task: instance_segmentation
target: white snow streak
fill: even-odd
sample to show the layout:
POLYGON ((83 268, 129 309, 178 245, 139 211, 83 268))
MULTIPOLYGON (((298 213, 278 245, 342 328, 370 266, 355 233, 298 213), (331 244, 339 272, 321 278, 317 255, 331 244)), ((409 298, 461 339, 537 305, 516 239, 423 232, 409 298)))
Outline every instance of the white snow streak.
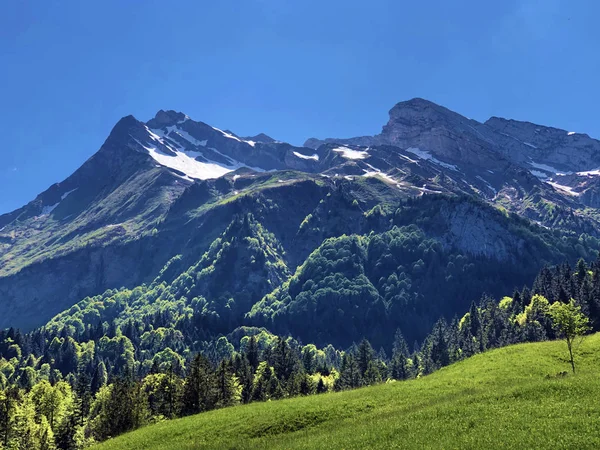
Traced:
POLYGON ((78 189, 79 188, 76 188, 74 189, 63 194, 62 193, 61 200, 61 201, 65 199, 72 193, 78 189))
POLYGON ((579 196, 580 194, 574 191, 571 187, 558 184, 558 183, 547 181, 548 184, 552 186, 556 189, 565 193, 572 196, 579 196))
POLYGON ((415 147, 412 147, 405 150, 414 154, 421 159, 427 160, 438 165, 458 172, 458 168, 454 165, 443 162, 437 159, 428 152, 415 147))
POLYGON ((296 157, 307 160, 311 160, 318 161, 319 159, 319 155, 317 154, 316 153, 311 156, 304 155, 298 152, 294 151, 293 153, 296 157))
POLYGON ((545 179, 548 178, 548 174, 546 173, 535 170, 530 170, 530 174, 531 173, 535 176, 541 179, 545 179))
POLYGON ((172 127, 167 127, 169 134, 174 133, 178 135, 185 140, 191 143, 192 145, 197 146, 206 146, 207 142, 207 140, 203 140, 201 141, 195 138, 185 131, 177 128, 176 126, 170 126, 172 127))
POLYGON ((341 156, 346 159, 354 160, 358 160, 368 158, 370 155, 365 151, 361 151, 355 150, 345 147, 340 147, 333 149, 333 151, 341 153, 341 156))
POLYGON ((600 168, 594 170, 581 172, 577 172, 577 175, 586 176, 600 176, 600 168))
POLYGON ((366 171, 365 169, 365 173, 361 176, 366 177, 379 177, 391 183, 396 184, 397 184, 397 181, 395 180, 390 176, 378 170, 372 171, 366 171))
POLYGON ((495 194, 497 194, 497 190, 488 182, 480 176, 476 176, 479 180, 486 184, 489 189, 495 194))
POLYGON ((233 139, 239 142, 242 142, 242 140, 235 136, 222 130, 215 127, 211 127, 215 130, 221 133, 226 137, 232 139, 233 139))
POLYGON ((49 215, 60 203, 61 202, 56 202, 58 203, 52 205, 46 206, 45 205, 42 209, 41 215, 49 215))
POLYGON ((557 173, 560 171, 559 170, 551 166, 544 164, 537 163, 532 161, 533 162, 529 162, 529 165, 537 169, 552 173, 557 173))

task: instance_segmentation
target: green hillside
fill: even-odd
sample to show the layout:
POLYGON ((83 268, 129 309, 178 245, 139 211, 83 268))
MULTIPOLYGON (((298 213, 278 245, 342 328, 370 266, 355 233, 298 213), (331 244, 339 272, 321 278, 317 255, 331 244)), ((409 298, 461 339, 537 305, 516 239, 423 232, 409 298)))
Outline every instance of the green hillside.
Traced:
POLYGON ((600 448, 600 405, 597 400, 600 392, 600 333, 586 338, 579 348, 576 374, 567 373, 566 344, 559 341, 514 345, 474 356, 419 379, 392 383, 350 391, 248 405, 224 409, 149 426, 98 445, 97 450, 108 449, 285 448, 323 449, 404 448, 600 448))

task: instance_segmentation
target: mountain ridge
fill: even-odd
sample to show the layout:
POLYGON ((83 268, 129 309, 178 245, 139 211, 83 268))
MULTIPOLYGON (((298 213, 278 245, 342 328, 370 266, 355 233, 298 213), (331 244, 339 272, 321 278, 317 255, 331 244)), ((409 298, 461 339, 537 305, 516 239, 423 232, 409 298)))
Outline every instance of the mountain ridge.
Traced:
MULTIPOLYGON (((355 233, 360 235, 388 230, 396 208, 409 199, 440 195, 461 198, 471 197, 508 214, 515 213, 543 227, 590 244, 600 237, 600 215, 594 206, 600 203, 600 182, 595 170, 597 140, 551 128, 533 143, 527 133, 535 133, 536 125, 492 118, 484 125, 424 99, 412 99, 390 108, 390 119, 377 136, 321 141, 300 148, 262 134, 246 138, 192 119, 180 111, 160 110, 145 123, 130 115, 120 119, 98 151, 70 176, 46 190, 24 207, 0 217, 0 316, 5 317, 0 326, 17 325, 26 328, 39 324, 86 296, 98 294, 107 289, 149 282, 171 258, 181 253, 191 266, 194 252, 205 252, 237 215, 250 213, 282 242, 291 273, 327 239, 355 233), (583 148, 582 157, 569 162, 573 171, 559 172, 560 156, 583 148)), ((450 203, 436 238, 451 242, 462 233, 462 251, 477 255, 475 229, 465 225, 470 209, 450 203)), ((493 259, 506 259, 505 251, 491 244, 486 250, 493 259)), ((484 220, 488 230, 497 229, 498 217, 484 220)), ((502 231, 497 242, 509 239, 509 233, 502 231)), ((577 254, 591 256, 585 247, 577 254)), ((524 240, 531 247, 533 235, 524 240)))

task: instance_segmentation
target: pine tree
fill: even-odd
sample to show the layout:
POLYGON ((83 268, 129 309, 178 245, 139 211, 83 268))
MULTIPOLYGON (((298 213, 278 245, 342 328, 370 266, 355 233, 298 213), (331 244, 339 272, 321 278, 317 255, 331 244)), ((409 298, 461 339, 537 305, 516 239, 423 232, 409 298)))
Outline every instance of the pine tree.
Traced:
POLYGON ((315 373, 314 372, 314 359, 313 354, 310 349, 306 348, 303 351, 302 355, 302 359, 304 370, 309 374, 315 373))
POLYGON ((315 393, 316 389, 316 387, 311 377, 307 374, 302 374, 300 375, 301 379, 300 382, 299 393, 302 395, 311 395, 315 393))
POLYGON ((239 384, 233 373, 230 361, 222 360, 216 371, 216 392, 217 396, 216 405, 218 407, 225 407, 234 405, 238 399, 238 392, 239 384))
POLYGON ((445 335, 445 324, 442 318, 436 325, 435 325, 432 338, 432 343, 430 355, 431 358, 436 369, 437 368, 447 366, 450 362, 448 347, 445 335))
POLYGON ((354 357, 351 353, 345 353, 343 359, 339 377, 336 381, 334 387, 337 391, 356 388, 363 385, 362 374, 359 365, 354 357))
POLYGON ((92 398, 89 377, 85 372, 80 372, 77 378, 75 387, 77 415, 79 425, 83 425, 85 419, 89 413, 92 398))
POLYGON ((324 378, 320 377, 316 387, 316 393, 319 394, 325 393, 328 391, 327 387, 323 381, 323 379, 324 378))
POLYGON ((481 318, 479 309, 473 301, 469 310, 470 330, 470 334, 476 339, 477 343, 477 351, 484 351, 484 345, 482 337, 482 329, 481 318))
POLYGON ((207 358, 201 354, 197 354, 190 365, 189 372, 185 382, 184 389, 182 410, 183 414, 193 414, 209 410, 214 409, 217 400, 214 371, 211 364, 207 358))
POLYGON ((297 370, 300 365, 300 362, 298 357, 284 338, 279 337, 272 355, 273 365, 277 379, 283 382, 287 382, 291 375, 297 370))
POLYGON ((137 428, 144 424, 149 416, 147 398, 140 383, 133 381, 130 373, 122 377, 117 378, 110 387, 110 391, 98 420, 98 430, 101 438, 105 439, 137 428))
POLYGON ((253 372, 255 372, 259 364, 260 360, 260 353, 256 339, 254 335, 249 339, 245 354, 248 361, 251 367, 253 372))
POLYGON ((396 331, 394 338, 392 357, 396 356, 400 354, 404 355, 405 357, 409 357, 409 351, 408 346, 399 327, 396 331))
POLYGON ((246 357, 242 356, 240 360, 239 366, 236 371, 236 374, 241 386, 241 399, 242 403, 249 403, 252 398, 252 392, 254 387, 253 382, 253 372, 251 367, 246 357))
POLYGON ((76 437, 76 433, 79 419, 75 414, 70 414, 61 424, 56 432, 55 437, 55 443, 57 448, 63 450, 78 450, 79 448, 76 437))
POLYGON ((15 411, 20 400, 21 396, 21 392, 15 385, 5 390, 4 392, 0 391, 0 442, 2 442, 4 448, 7 448, 14 427, 15 415, 15 411))
POLYGON ((374 359, 374 351, 371 345, 367 339, 363 339, 359 345, 356 358, 361 375, 364 376, 374 359))
POLYGON ((402 352, 398 352, 400 353, 395 354, 392 360, 391 369, 391 374, 393 379, 400 380, 404 380, 409 378, 408 359, 402 352))
POLYGON ((107 372, 106 367, 103 361, 100 361, 96 367, 94 374, 92 378, 91 387, 91 393, 95 393, 99 391, 101 387, 106 386, 108 380, 108 376, 107 372))

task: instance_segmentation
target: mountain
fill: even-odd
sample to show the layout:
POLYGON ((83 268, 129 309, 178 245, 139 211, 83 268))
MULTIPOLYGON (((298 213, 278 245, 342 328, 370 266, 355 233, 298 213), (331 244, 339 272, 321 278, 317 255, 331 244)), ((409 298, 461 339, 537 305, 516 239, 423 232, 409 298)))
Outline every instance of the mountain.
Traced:
MULTIPOLYGON (((473 401, 473 389, 455 376, 472 362, 479 383, 493 372, 494 404, 504 395, 513 406, 541 388, 532 373, 562 391, 573 388, 581 393, 591 385, 568 385, 567 364, 553 346, 515 347, 522 358, 510 359, 510 348, 495 353, 504 363, 485 365, 484 355, 471 356, 500 346, 559 338, 557 311, 594 331, 600 330, 600 240, 598 140, 566 131, 496 118, 481 124, 420 98, 394 105, 380 135, 353 138, 314 140, 299 148, 262 134, 246 137, 196 121, 179 112, 162 110, 146 123, 129 116, 119 120, 100 149, 65 181, 55 184, 19 210, 0 216, 0 403, 7 412, 0 429, 9 448, 82 448, 153 422, 235 405, 319 393, 344 400, 342 407, 317 403, 322 412, 303 414, 299 402, 292 409, 302 412, 299 421, 289 422, 285 409, 273 406, 283 422, 248 423, 248 439, 260 446, 275 436, 295 445, 286 433, 340 418, 339 411, 351 409, 344 422, 382 408, 406 416, 379 399, 375 405, 358 394, 361 411, 354 409, 352 398, 324 393, 375 384, 424 377, 439 369, 446 392, 433 382, 431 401, 456 409, 456 392, 445 388, 454 383, 473 401), (519 370, 535 352, 535 369, 519 370), (525 379, 527 395, 512 391, 525 379), (550 360, 536 351, 554 351, 550 360)), ((413 398, 416 380, 401 384, 410 388, 381 394, 413 398)), ((486 394, 471 421, 486 418, 486 394)), ((249 408, 218 412, 230 422, 249 408)), ((179 445, 181 438, 159 440, 148 431, 157 445, 179 445)), ((504 421, 509 432, 523 422, 521 416, 504 421)), ((222 437, 230 430, 216 421, 222 437)), ((546 416, 562 417, 550 407, 546 416)), ((195 446, 192 435, 178 431, 195 446)))
POLYGON ((0 328, 13 326, 30 331, 86 297, 99 295, 110 289, 131 288, 152 282, 163 272, 165 284, 173 282, 222 239, 252 260, 244 264, 230 256, 230 274, 213 275, 212 288, 197 291, 209 303, 221 304, 228 295, 240 309, 214 329, 254 324, 303 335, 303 339, 349 344, 357 333, 367 333, 372 322, 357 323, 353 332, 341 338, 324 323, 316 335, 293 328, 313 307, 305 302, 329 287, 331 276, 349 288, 324 297, 317 311, 327 310, 337 297, 360 315, 372 307, 372 320, 384 320, 388 326, 410 326, 409 309, 420 324, 406 333, 421 338, 441 314, 449 318, 482 292, 492 293, 530 281, 542 264, 594 257, 600 245, 599 184, 600 142, 581 134, 496 117, 481 124, 426 100, 416 98, 393 106, 389 121, 378 135, 339 139, 310 139, 300 148, 262 134, 246 138, 192 119, 180 112, 161 110, 146 123, 129 116, 119 120, 98 152, 65 180, 50 187, 25 206, 0 217, 0 328), (276 254, 259 257, 228 240, 225 233, 243 218, 271 239, 239 235, 236 239, 273 243, 276 254), (452 301, 433 306, 438 293, 428 288, 449 279, 452 301), (479 266, 482 270, 497 266, 505 275, 492 280, 470 269, 455 273, 455 268, 479 266), (245 301, 236 279, 260 286, 245 301), (351 269, 339 264, 336 252, 356 254, 351 269), (467 289, 451 290, 473 276, 483 281, 467 289), (369 293, 359 303, 349 292, 369 293), (435 263, 441 270, 419 272, 435 263), (270 283, 257 283, 264 276, 270 283))

